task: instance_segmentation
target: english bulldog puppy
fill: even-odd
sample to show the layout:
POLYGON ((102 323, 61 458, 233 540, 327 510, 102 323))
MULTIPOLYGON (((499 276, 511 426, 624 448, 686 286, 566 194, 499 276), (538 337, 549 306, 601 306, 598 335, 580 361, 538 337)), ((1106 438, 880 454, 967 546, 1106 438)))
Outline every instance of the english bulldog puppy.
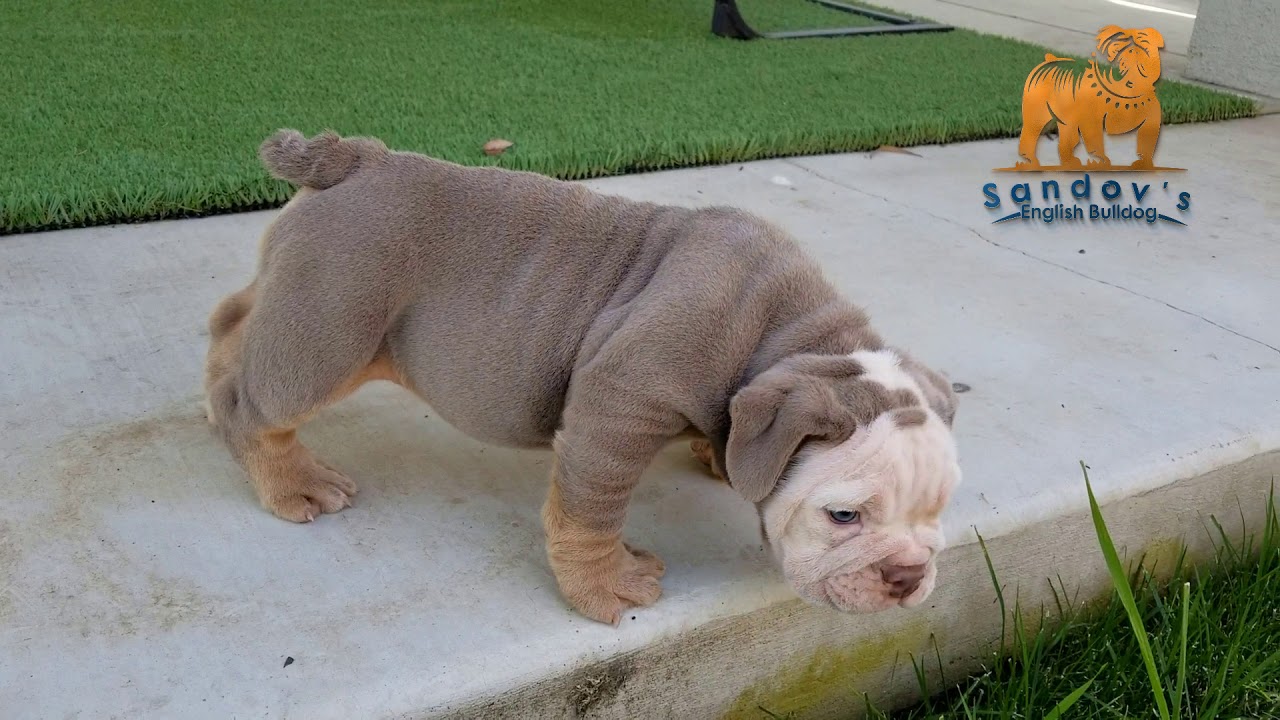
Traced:
POLYGON ((664 565, 654 554, 623 542, 622 531, 632 491, 652 458, 672 440, 703 437, 711 466, 760 511, 762 529, 787 580, 802 598, 852 613, 919 604, 932 591, 943 540, 938 521, 960 476, 951 431, 957 400, 944 376, 880 340, 863 311, 838 294, 812 259, 783 230, 745 211, 723 207, 692 209, 630 201, 531 173, 464 167, 413 153, 391 151, 379 140, 283 130, 263 142, 259 154, 270 173, 301 188, 264 233, 256 276, 212 311, 205 377, 208 417, 271 513, 303 523, 350 506, 357 485, 299 443, 295 430, 319 411, 371 380, 389 380, 420 396, 447 422, 479 440, 514 447, 549 447, 556 456, 543 516, 548 558, 564 599, 589 619, 616 624, 625 609, 657 602, 664 565))

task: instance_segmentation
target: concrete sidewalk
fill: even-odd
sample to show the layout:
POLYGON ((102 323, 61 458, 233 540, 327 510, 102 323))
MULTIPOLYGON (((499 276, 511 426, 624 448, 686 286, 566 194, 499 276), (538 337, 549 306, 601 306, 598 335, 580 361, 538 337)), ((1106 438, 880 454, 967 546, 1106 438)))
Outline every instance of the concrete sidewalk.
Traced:
POLYGON ((628 536, 666 559, 665 598, 614 629, 579 619, 558 598, 543 555, 538 517, 550 456, 481 446, 436 420, 430 409, 393 387, 369 387, 322 415, 303 433, 318 453, 362 483, 356 507, 304 527, 287 524, 260 510, 245 479, 205 426, 198 398, 205 317, 215 301, 247 280, 267 213, 0 238, 0 469, 7 495, 0 507, 0 705, 6 718, 422 717, 452 713, 480 717, 762 717, 758 709, 827 717, 860 705, 860 691, 891 701, 911 694, 910 657, 938 651, 951 673, 961 673, 998 633, 999 617, 973 529, 986 537, 1002 581, 1034 606, 1055 575, 1088 598, 1106 586, 1087 520, 1078 460, 1086 460, 1119 543, 1165 560, 1181 538, 1204 550, 1210 513, 1231 529, 1254 521, 1280 461, 1280 174, 1280 117, 1165 129, 1160 163, 1189 169, 1172 175, 1098 175, 1128 182, 1163 183, 1192 194, 1188 225, 990 223, 1008 209, 1008 186, 1042 177, 992 174, 1017 154, 1014 139, 885 153, 806 158, 617 178, 590 183, 604 192, 683 204, 727 203, 751 209, 790 228, 851 298, 866 305, 881 332, 969 386, 956 423, 966 479, 948 513, 949 539, 937 594, 920 609, 857 618, 800 606, 765 559, 751 506, 699 473, 683 446, 665 453, 641 486, 630 516, 628 536), (986 182, 999 183, 1002 208, 983 208, 986 182))

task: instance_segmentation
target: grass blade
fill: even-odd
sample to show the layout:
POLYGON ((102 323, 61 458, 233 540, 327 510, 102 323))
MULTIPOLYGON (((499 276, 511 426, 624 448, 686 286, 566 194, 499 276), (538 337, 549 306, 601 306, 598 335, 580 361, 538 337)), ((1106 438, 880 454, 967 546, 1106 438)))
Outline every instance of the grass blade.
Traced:
POLYGON ((1121 564, 1090 483, 1086 466, 1082 460, 1080 464, 1083 472, 1096 534, 1115 588, 1126 611, 1135 636, 1137 640, 1152 688, 1159 715, 1162 720, 1171 720, 1166 698, 1147 635, 1127 577, 1121 564))
POLYGON ((1180 720, 1182 706, 1186 683, 1188 632, 1190 601, 1190 582, 1184 582, 1182 588, 1182 597, 1179 664, 1176 686, 1176 691, 1173 700, 1172 716, 1173 720, 1180 720))
POLYGON ((1059 702, 1050 712, 1045 715, 1044 720, 1057 720, 1083 696, 1093 682, 1093 679, 1089 679, 1082 685, 1070 693, 1059 702))
POLYGON ((1001 627, 1000 654, 1004 653, 1006 649, 1006 630, 1007 609, 1002 588, 1000 583, 984 539, 975 527, 975 534, 978 540, 991 581, 995 590, 1001 615, 1001 627))

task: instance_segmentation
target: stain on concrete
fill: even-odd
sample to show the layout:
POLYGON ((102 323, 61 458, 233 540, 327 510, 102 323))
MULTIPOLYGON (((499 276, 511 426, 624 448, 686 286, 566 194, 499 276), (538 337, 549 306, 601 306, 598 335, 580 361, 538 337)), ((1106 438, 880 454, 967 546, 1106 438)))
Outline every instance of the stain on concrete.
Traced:
POLYGON ((73 429, 28 463, 22 473, 37 482, 56 482, 57 491, 43 510, 0 529, 0 578, 11 591, 0 595, 0 618, 14 611, 8 596, 25 591, 33 600, 25 605, 24 621, 63 628, 86 638, 97 636, 129 636, 150 630, 171 631, 182 623, 214 613, 214 608, 230 602, 182 577, 170 577, 140 563, 141 550, 127 547, 112 524, 129 513, 144 513, 143 508, 158 499, 168 503, 191 494, 180 465, 184 449, 214 441, 196 398, 166 406, 138 420, 73 429), (43 572, 49 568, 60 568, 56 575, 43 572), (17 557, 23 547, 31 557, 17 557), (159 468, 173 468, 172 474, 155 470, 159 468))
POLYGON ((910 671, 912 657, 918 658, 931 647, 928 621, 921 616, 908 620, 898 632, 848 647, 821 647, 810 653, 796 655, 774 677, 743 690, 721 717, 722 720, 758 720, 771 714, 778 717, 803 717, 813 707, 840 707, 850 705, 850 698, 860 698, 859 680, 873 671, 889 667, 892 672, 910 671))
POLYGON ((166 632, 171 631, 183 623, 199 619, 208 613, 209 599, 204 593, 186 583, 176 583, 172 580, 166 580, 150 574, 149 579, 151 586, 149 595, 150 603, 147 614, 151 617, 156 625, 166 632))
POLYGON ((94 507, 105 500, 136 501, 140 495, 154 499, 157 491, 166 496, 170 478, 131 471, 139 454, 158 451, 162 445, 175 449, 211 436, 206 422, 194 399, 164 409, 141 419, 69 432, 49 452, 57 470, 61 493, 54 521, 64 524, 84 524, 92 521, 94 507), (192 438, 192 433, 199 433, 200 439, 192 438))
POLYGON ((568 700, 574 718, 587 718, 597 706, 608 705, 619 693, 633 672, 633 663, 631 657, 622 657, 592 667, 580 673, 572 684, 573 689, 568 700))
POLYGON ((1165 582, 1171 579, 1182 561, 1186 545, 1183 539, 1175 537, 1163 537, 1149 541, 1143 549, 1139 560, 1143 569, 1159 582, 1165 582))

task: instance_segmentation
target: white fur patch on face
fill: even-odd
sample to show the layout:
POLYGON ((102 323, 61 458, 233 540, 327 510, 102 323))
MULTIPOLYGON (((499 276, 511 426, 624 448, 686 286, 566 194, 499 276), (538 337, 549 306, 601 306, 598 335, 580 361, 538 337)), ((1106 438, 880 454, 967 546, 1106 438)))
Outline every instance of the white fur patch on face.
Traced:
POLYGON ((901 367, 899 356, 891 350, 884 349, 873 351, 856 351, 848 355, 864 367, 865 373, 860 377, 865 381, 875 382, 890 390, 906 389, 912 392, 924 405, 923 393, 913 377, 901 367))
MULTIPOLYGON (((930 411, 924 424, 900 427, 888 411, 840 444, 803 451, 783 485, 762 506, 766 531, 790 584, 807 600, 853 612, 872 612, 892 607, 917 605, 933 590, 937 555, 944 547, 939 518, 961 476, 953 436, 943 420, 930 411), (924 578, 913 591, 904 595, 882 578, 882 567, 924 567, 924 578), (827 511, 857 511, 858 522, 845 524, 834 522, 827 511)), ((856 357, 867 370, 868 379, 894 389, 919 390, 891 352, 877 352, 856 357)))

